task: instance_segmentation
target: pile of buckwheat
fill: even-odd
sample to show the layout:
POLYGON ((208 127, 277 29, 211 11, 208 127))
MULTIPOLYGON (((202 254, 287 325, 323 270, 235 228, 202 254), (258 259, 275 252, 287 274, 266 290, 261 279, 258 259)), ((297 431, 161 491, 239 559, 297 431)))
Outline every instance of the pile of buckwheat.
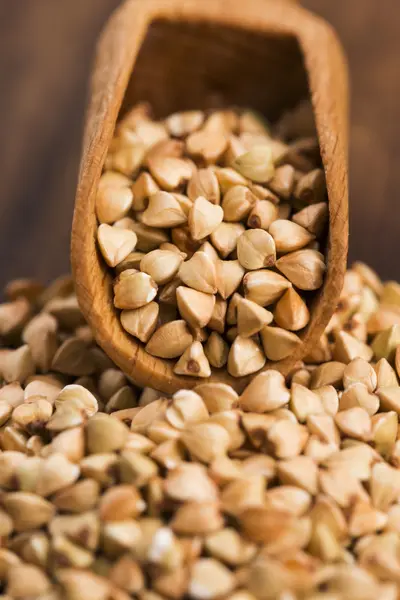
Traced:
POLYGON ((99 248, 114 277, 114 303, 120 314, 121 324, 128 334, 141 341, 150 355, 175 360, 174 373, 208 378, 212 368, 225 367, 234 378, 258 372, 268 360, 278 361, 290 355, 301 342, 299 334, 310 321, 309 303, 323 283, 325 268, 325 234, 328 211, 324 172, 320 167, 319 147, 315 135, 304 137, 289 126, 291 115, 285 115, 282 122, 270 128, 260 116, 250 111, 229 110, 212 112, 192 111, 173 114, 162 121, 152 121, 148 107, 141 104, 132 109, 117 126, 99 185, 96 202, 99 248))
POLYGON ((5 290, 8 301, 0 306, 0 450, 0 599, 81 600, 178 600, 185 597, 191 600, 396 600, 400 589, 400 285, 393 282, 383 284, 367 266, 358 263, 347 273, 339 306, 314 353, 296 367, 286 380, 274 369, 256 376, 240 397, 227 385, 205 383, 167 398, 150 389, 137 390, 95 344, 79 310, 70 278, 61 278, 45 289, 31 280, 12 281, 5 290))

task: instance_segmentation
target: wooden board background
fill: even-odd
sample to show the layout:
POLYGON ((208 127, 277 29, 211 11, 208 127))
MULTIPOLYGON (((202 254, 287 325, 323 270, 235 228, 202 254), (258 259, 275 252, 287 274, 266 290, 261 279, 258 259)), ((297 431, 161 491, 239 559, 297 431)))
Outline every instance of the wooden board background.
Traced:
MULTIPOLYGON (((10 278, 27 275, 36 276, 45 281, 69 270, 69 237, 88 77, 96 37, 108 14, 119 4, 119 0, 30 0, 20 1, 0 0, 0 133, 0 286, 10 278)), ((400 177, 400 86, 399 67, 400 45, 400 2, 395 0, 303 0, 303 4, 327 18, 337 29, 349 56, 352 82, 351 143, 351 223, 350 260, 361 259, 375 267, 384 278, 400 278, 400 220, 398 208, 400 177)))

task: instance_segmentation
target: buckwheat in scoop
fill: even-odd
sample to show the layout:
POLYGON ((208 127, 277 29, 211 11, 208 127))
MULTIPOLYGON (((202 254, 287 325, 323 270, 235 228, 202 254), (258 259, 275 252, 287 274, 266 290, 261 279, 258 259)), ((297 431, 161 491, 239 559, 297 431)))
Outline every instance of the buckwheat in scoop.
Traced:
POLYGON ((259 371, 267 362, 287 358, 301 343, 301 335, 310 321, 309 304, 325 280, 325 238, 328 209, 324 175, 320 165, 317 139, 297 137, 292 125, 290 131, 284 122, 296 122, 293 116, 271 127, 258 115, 248 110, 230 110, 210 112, 190 111, 171 115, 162 121, 153 121, 147 106, 139 105, 131 110, 118 125, 107 157, 97 194, 98 246, 114 278, 114 303, 126 332, 141 341, 150 355, 175 360, 175 373, 208 378, 212 368, 227 368, 231 375, 239 377, 259 371), (281 341, 277 350, 276 339, 281 341))
MULTIPOLYGON (((95 344, 79 310, 70 278, 61 278, 45 289, 29 279, 11 282, 6 289, 7 302, 0 305, 0 579, 2 599, 52 600, 181 600, 395 600, 399 594, 400 552, 400 453, 399 432, 400 398, 400 286, 394 282, 383 283, 366 265, 357 264, 347 273, 339 306, 319 343, 286 379, 275 369, 257 375, 240 396, 227 384, 205 383, 165 398, 152 389, 136 389, 95 344)), ((204 369, 203 349, 217 363, 227 351, 222 335, 213 330, 206 342, 195 342, 180 354, 179 367, 184 371, 192 358, 204 369)), ((271 324, 263 330, 277 354, 292 344, 291 332, 271 324)), ((236 337, 232 345, 235 355, 253 338, 236 337)), ((176 338, 175 353, 185 329, 176 338)), ((257 323, 257 311, 248 321, 257 323)))

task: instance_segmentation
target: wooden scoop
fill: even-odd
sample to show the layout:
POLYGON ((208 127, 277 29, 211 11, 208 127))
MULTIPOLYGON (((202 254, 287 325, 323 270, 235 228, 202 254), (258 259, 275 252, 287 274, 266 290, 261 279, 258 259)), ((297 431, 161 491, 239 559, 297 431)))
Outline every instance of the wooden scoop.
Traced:
MULTIPOLYGON (((342 287, 346 264, 348 240, 347 117, 347 72, 341 48, 333 30, 323 21, 289 0, 128 0, 111 17, 103 33, 98 47, 86 125, 72 233, 72 264, 79 304, 99 344, 113 361, 139 386, 149 386, 168 393, 206 381, 174 374, 172 363, 149 355, 141 344, 123 330, 113 303, 111 277, 96 247, 95 197, 101 172, 118 117, 139 101, 148 100, 154 108, 157 117, 163 117, 175 111, 198 108, 203 109, 235 105, 254 108, 273 120, 311 93, 322 159, 326 175, 330 212, 326 279, 311 309, 311 320, 303 335, 304 345, 287 360, 266 364, 287 374, 319 338, 333 313, 342 287)), ((247 384, 248 378, 234 379, 223 369, 214 373, 209 380, 228 383, 239 391, 247 384)))

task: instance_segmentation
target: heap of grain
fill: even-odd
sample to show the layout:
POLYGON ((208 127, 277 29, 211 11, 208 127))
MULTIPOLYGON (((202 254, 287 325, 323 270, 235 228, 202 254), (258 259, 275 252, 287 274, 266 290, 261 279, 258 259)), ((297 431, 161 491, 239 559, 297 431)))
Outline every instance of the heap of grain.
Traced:
POLYGON ((274 370, 256 376, 240 397, 227 385, 204 383, 192 391, 182 390, 169 399, 150 389, 137 390, 96 346, 78 308, 70 279, 64 277, 45 289, 30 280, 11 282, 5 291, 9 300, 0 306, 0 378, 0 582, 4 600, 33 598, 43 600, 127 600, 133 597, 142 600, 211 600, 222 598, 233 600, 396 600, 400 589, 400 451, 399 430, 400 398, 400 286, 392 281, 384 285, 366 265, 357 264, 347 274, 339 306, 319 344, 305 362, 299 363, 286 380, 274 370))

